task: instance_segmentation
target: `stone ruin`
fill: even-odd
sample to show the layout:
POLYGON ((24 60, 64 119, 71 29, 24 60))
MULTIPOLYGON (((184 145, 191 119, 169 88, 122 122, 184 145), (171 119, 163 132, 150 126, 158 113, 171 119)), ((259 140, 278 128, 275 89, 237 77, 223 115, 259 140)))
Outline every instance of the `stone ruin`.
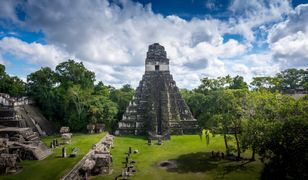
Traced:
POLYGON ((189 134, 194 133, 198 130, 197 121, 193 117, 189 109, 181 95, 177 86, 169 70, 169 61, 164 47, 155 42, 154 44, 150 45, 145 62, 145 73, 141 80, 134 96, 126 110, 121 121, 118 124, 118 128, 115 134, 118 135, 132 134, 139 135, 147 135, 152 139, 170 139, 170 134, 189 134))
POLYGON ((89 134, 91 134, 95 133, 95 124, 88 124, 87 126, 87 130, 89 134))
POLYGON ((34 102, 27 97, 16 98, 14 97, 9 96, 8 94, 0 93, 0 126, 25 128, 27 127, 38 133, 40 135, 49 135, 53 134, 53 128, 52 123, 45 118, 40 112, 38 108, 36 107, 34 102))
POLYGON ((15 173, 20 170, 23 168, 19 165, 18 166, 17 160, 19 159, 17 155, 16 154, 12 154, 2 153, 0 155, 0 174, 4 174, 15 173))
POLYGON ((0 163, 0 174, 14 173, 21 169, 21 166, 16 162, 23 160, 40 160, 44 159, 49 156, 51 152, 48 148, 40 139, 40 135, 52 134, 53 132, 52 124, 46 119, 42 116, 38 109, 34 106, 34 102, 27 97, 23 97, 19 98, 11 97, 8 94, 0 93, 0 163))
POLYGON ((67 180, 71 180, 88 179, 90 175, 91 176, 102 175, 108 175, 112 173, 112 156, 110 150, 113 146, 113 139, 114 139, 112 135, 107 134, 101 141, 96 144, 94 144, 92 148, 88 154, 66 175, 60 179, 67 180))
POLYGON ((97 123, 93 124, 89 124, 87 125, 87 129, 89 134, 98 133, 99 133, 103 132, 105 125, 101 123, 97 123))
POLYGON ((134 152, 132 151, 132 147, 129 147, 128 150, 128 152, 124 154, 127 154, 125 158, 125 161, 121 163, 124 165, 122 169, 121 174, 120 174, 114 178, 116 179, 114 180, 127 179, 128 179, 132 176, 134 176, 137 171, 135 164, 137 162, 133 160, 132 157, 132 153, 136 154, 136 153, 140 152, 138 150, 134 150, 134 152))
POLYGON ((91 175, 91 176, 96 175, 107 175, 111 173, 112 171, 112 156, 110 152, 110 150, 113 146, 113 136, 109 135, 107 135, 102 142, 101 142, 97 144, 93 147, 93 151, 85 161, 79 171, 80 175, 84 178, 86 178, 91 175))
POLYGON ((60 131, 62 142, 62 144, 70 144, 71 142, 72 133, 70 133, 70 128, 68 127, 62 127, 61 126, 60 131))
POLYGON ((70 133, 68 132, 70 132, 70 128, 68 127, 61 127, 60 130, 60 134, 70 133))
POLYGON ((0 146, 1 152, 6 150, 6 153, 19 155, 18 156, 19 158, 23 160, 41 160, 47 157, 51 154, 51 152, 48 148, 40 139, 37 133, 33 132, 30 128, 17 128, 7 127, 5 128, 0 128, 0 142, 1 140, 0 146))

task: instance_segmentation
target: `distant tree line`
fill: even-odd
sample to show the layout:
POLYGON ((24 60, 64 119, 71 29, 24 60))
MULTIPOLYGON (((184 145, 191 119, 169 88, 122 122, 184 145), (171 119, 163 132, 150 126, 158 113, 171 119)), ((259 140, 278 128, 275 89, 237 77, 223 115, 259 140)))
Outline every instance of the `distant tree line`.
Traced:
POLYGON ((255 160, 256 154, 258 154, 265 166, 261 179, 307 179, 308 159, 308 95, 296 99, 290 96, 282 94, 292 90, 296 91, 299 89, 303 91, 307 90, 307 70, 288 69, 279 73, 274 77, 258 77, 254 78, 249 89, 247 83, 243 81, 243 77, 239 76, 233 77, 228 76, 215 78, 216 79, 205 78, 201 80, 201 85, 195 89, 191 90, 180 90, 183 96, 191 110, 194 116, 198 121, 200 127, 211 130, 214 134, 221 134, 224 138, 224 142, 227 154, 235 153, 238 159, 242 157, 241 153, 251 149, 251 160, 255 160))
POLYGON ((264 77, 254 77, 253 80, 250 85, 254 89, 264 89, 268 90, 272 92, 276 92, 277 91, 283 93, 293 93, 299 91, 308 91, 308 69, 304 70, 305 69, 299 69, 291 68, 293 69, 288 69, 281 72, 277 74, 273 77, 266 76, 264 77))

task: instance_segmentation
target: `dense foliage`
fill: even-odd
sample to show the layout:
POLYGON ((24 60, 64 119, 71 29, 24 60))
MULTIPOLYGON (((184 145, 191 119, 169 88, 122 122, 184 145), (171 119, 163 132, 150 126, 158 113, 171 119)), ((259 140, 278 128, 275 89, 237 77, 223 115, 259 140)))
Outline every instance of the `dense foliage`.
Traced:
POLYGON ((34 98, 41 109, 47 118, 53 121, 56 125, 60 126, 65 125, 70 127, 74 131, 80 131, 85 130, 87 123, 106 123, 108 129, 114 120, 117 113, 117 104, 111 101, 109 97, 109 87, 105 86, 101 81, 96 85, 94 84, 95 78, 95 74, 85 68, 83 64, 70 60, 67 61, 59 64, 54 71, 47 67, 30 74, 27 79, 28 91, 29 95, 34 98))
POLYGON ((296 69, 292 68, 294 69, 288 69, 281 72, 277 74, 273 77, 254 77, 252 83, 251 82, 251 87, 255 89, 266 89, 271 91, 272 92, 278 91, 281 92, 290 93, 295 91, 302 90, 308 91, 308 69, 304 70, 305 69, 296 69))
POLYGON ((275 78, 267 77, 262 77, 261 79, 271 80, 272 87, 264 84, 264 82, 256 83, 259 78, 255 78, 251 84, 254 88, 249 92, 246 84, 241 77, 237 76, 233 78, 229 76, 213 79, 205 78, 201 80, 201 85, 197 88, 193 90, 182 90, 182 94, 196 119, 198 119, 199 126, 206 129, 210 129, 214 133, 223 134, 227 154, 235 153, 237 159, 241 159, 241 153, 248 149, 252 149, 251 160, 255 160, 255 154, 258 153, 265 166, 262 179, 304 179, 308 177, 306 170, 308 161, 307 155, 308 149, 308 130, 307 126, 308 120, 308 95, 296 99, 288 95, 280 94, 289 92, 293 93, 299 90, 303 92, 307 83, 307 70, 298 70, 290 69, 277 74, 275 78), (276 83, 272 80, 280 78, 276 83))
POLYGON ((86 69, 82 62, 77 62, 73 60, 69 60, 59 64, 55 69, 55 71, 48 67, 44 67, 35 72, 32 73, 27 76, 27 83, 14 76, 13 78, 6 74, 4 65, 0 65, 0 92, 9 94, 14 97, 19 97, 27 95, 34 99, 36 103, 46 118, 53 122, 56 127, 64 126, 68 126, 74 131, 86 131, 86 125, 90 123, 105 123, 107 130, 115 130, 118 121, 122 116, 128 104, 134 93, 134 90, 128 85, 124 85, 123 88, 117 89, 104 85, 101 81, 95 84, 95 73, 86 69))
POLYGON ((1 64, 0 65, 0 92, 10 94, 11 96, 18 97, 25 95, 26 91, 25 87, 25 83, 20 79, 16 76, 9 76, 5 71, 5 66, 1 64))

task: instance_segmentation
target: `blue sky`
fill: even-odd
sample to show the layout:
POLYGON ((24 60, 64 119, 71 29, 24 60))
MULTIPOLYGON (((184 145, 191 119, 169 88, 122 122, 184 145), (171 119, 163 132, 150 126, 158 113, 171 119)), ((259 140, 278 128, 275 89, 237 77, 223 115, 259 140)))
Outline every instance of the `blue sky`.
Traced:
POLYGON ((87 1, 79 0, 56 0, 52 1, 44 0, 29 0, 25 1, 13 0, 2 0, 0 8, 0 63, 5 65, 8 73, 12 75, 16 75, 25 80, 28 74, 42 67, 48 66, 54 69, 57 64, 71 58, 84 63, 86 67, 95 72, 99 81, 118 87, 127 83, 137 86, 144 71, 144 61, 148 45, 157 42, 165 47, 170 60, 171 72, 180 88, 193 88, 199 85, 201 78, 223 76, 229 74, 233 76, 240 75, 244 77, 246 81, 251 81, 252 77, 259 76, 270 76, 282 70, 289 68, 308 68, 308 62, 308 16, 308 6, 307 1, 269 0, 231 0, 227 1, 211 0, 118 0, 114 1, 110 0, 87 1))

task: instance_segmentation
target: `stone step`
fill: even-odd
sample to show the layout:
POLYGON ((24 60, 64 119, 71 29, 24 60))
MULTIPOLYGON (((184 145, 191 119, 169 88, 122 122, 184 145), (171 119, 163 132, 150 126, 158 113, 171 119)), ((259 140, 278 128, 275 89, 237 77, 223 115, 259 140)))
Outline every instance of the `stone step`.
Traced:
POLYGON ((32 134, 26 134, 24 138, 30 141, 34 141, 39 140, 38 134, 37 136, 35 133, 30 133, 32 134))
POLYGON ((34 149, 33 153, 37 160, 41 160, 46 158, 47 157, 51 154, 51 151, 49 150, 48 149, 43 151, 43 150, 39 148, 35 148, 35 151, 34 149))

